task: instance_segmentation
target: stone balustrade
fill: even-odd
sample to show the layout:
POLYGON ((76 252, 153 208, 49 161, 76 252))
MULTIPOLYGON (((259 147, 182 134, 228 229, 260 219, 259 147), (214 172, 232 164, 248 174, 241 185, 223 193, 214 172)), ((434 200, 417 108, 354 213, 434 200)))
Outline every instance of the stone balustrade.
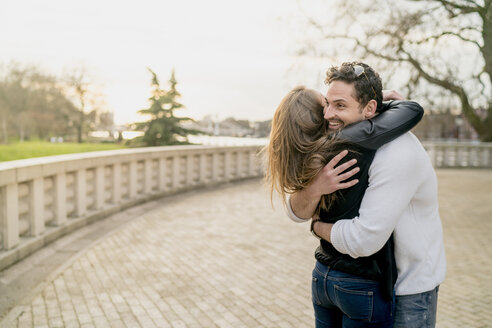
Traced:
MULTIPOLYGON (((0 270, 14 263, 59 237, 97 220, 137 204, 181 191, 248 178, 262 176, 262 168, 258 156, 259 146, 214 147, 207 146, 172 146, 117 150, 55 156, 0 163, 0 270)), ((492 168, 492 143, 472 143, 423 142, 424 146, 436 168, 447 167, 465 167, 492 168)))
POLYGON ((474 168, 492 168, 492 143, 460 143, 438 142, 423 142, 424 147, 429 155, 435 168, 457 168, 461 167, 474 168))
POLYGON ((259 146, 219 147, 195 146, 170 146, 106 151, 55 156, 0 163, 0 270, 14 263, 59 237, 94 221, 140 203, 180 191, 248 178, 262 176, 262 171, 258 156, 259 146))

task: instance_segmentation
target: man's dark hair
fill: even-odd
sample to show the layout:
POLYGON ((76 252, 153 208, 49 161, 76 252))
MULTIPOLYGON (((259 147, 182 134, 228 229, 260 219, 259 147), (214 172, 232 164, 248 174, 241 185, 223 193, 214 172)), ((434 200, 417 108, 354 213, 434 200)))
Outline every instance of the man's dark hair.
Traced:
POLYGON ((377 110, 378 112, 382 105, 382 82, 380 76, 371 67, 364 63, 360 62, 345 62, 337 67, 333 66, 327 71, 326 75, 325 84, 329 84, 335 81, 342 81, 354 85, 355 93, 354 98, 364 107, 371 99, 375 99, 377 102, 377 110), (364 67, 364 73, 357 76, 353 67, 358 65, 364 67))

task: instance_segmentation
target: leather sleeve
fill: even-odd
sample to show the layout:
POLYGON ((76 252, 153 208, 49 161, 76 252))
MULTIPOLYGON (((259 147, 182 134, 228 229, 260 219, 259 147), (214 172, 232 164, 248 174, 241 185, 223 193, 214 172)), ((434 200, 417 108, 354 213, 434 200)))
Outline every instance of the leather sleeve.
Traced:
POLYGON ((383 103, 382 113, 372 119, 364 120, 348 126, 339 132, 338 138, 347 140, 365 148, 374 150, 391 141, 412 129, 422 118, 424 113, 423 109, 418 103, 411 101, 390 101, 383 103))

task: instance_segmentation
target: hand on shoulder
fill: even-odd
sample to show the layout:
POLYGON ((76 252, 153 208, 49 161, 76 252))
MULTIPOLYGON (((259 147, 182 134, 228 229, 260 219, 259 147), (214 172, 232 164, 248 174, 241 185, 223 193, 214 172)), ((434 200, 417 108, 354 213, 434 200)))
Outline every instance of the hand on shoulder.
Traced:
POLYGON ((382 90, 383 97, 383 101, 398 100, 404 100, 404 97, 396 91, 394 90, 382 90))

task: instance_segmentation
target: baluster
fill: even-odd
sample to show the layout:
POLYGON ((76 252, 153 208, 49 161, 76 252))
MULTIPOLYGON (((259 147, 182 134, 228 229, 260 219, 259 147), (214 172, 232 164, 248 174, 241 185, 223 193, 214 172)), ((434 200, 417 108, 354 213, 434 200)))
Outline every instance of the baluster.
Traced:
POLYGON ((159 190, 162 191, 167 191, 166 171, 167 170, 166 166, 166 162, 167 158, 166 157, 162 157, 160 158, 159 159, 159 171, 158 178, 159 184, 158 182, 159 190))
POLYGON ((144 192, 145 194, 149 194, 152 193, 152 159, 146 159, 144 162, 144 192))
POLYGON ((173 180, 172 187, 175 190, 179 189, 181 184, 180 181, 180 165, 179 160, 180 162, 180 158, 179 154, 177 154, 173 156, 173 161, 172 180, 173 180))
POLYGON ((190 154, 185 157, 186 159, 186 183, 187 187, 193 186, 194 184, 194 176, 193 171, 194 167, 193 166, 194 158, 194 154, 190 154))
POLYGON ((5 185, 3 192, 2 191, 1 195, 3 199, 1 200, 2 208, 1 219, 2 217, 3 248, 7 250, 11 249, 15 247, 19 244, 19 220, 18 187, 17 183, 5 185))
POLYGON ((256 158, 254 150, 250 150, 248 153, 249 160, 250 166, 249 165, 250 170, 249 171, 249 175, 250 177, 254 177, 257 176, 258 170, 257 164, 256 162, 256 158))
POLYGON ((121 163, 115 163, 114 165, 113 163, 112 176, 112 203, 116 204, 120 202, 121 198, 121 185, 122 181, 121 176, 121 163))
POLYGON ((232 157, 232 153, 230 150, 226 150, 225 152, 224 159, 224 179, 225 181, 229 181, 231 178, 231 173, 232 157))
POLYGON ((87 209, 86 208, 86 169, 84 168, 76 171, 76 193, 75 198, 76 196, 75 204, 76 204, 75 208, 75 212, 76 216, 80 217, 86 214, 87 209))
POLYGON ((206 160, 207 156, 206 153, 202 153, 201 155, 200 153, 199 167, 199 183, 201 184, 205 184, 206 182, 206 160))
POLYGON ((132 160, 129 164, 128 170, 129 178, 128 176, 129 182, 128 186, 129 190, 128 189, 129 198, 132 199, 136 197, 137 191, 137 164, 136 160, 132 160))
POLYGON ((57 226, 63 225, 67 221, 66 201, 67 203, 66 194, 66 176, 65 172, 61 172, 55 176, 55 193, 54 191, 55 199, 55 217, 54 224, 57 226))
POLYGON ((236 179, 239 179, 243 177, 243 171, 242 173, 243 163, 243 155, 242 151, 238 150, 237 150, 236 154, 237 154, 236 160, 237 158, 236 169, 236 179))
POLYGON ((95 208, 97 209, 101 209, 104 207, 105 203, 105 184, 104 177, 105 179, 104 170, 104 166, 98 166, 95 170, 95 208))
POLYGON ((428 144, 427 147, 427 152, 430 158, 431 162, 434 167, 436 166, 436 156, 435 145, 433 144, 428 144))
POLYGON ((215 183, 219 181, 219 155, 218 150, 214 150, 212 156, 212 181, 210 182, 215 183))
POLYGON ((30 198, 29 225, 30 228, 29 233, 30 236, 37 236, 43 233, 45 228, 44 223, 45 204, 44 203, 44 180, 41 176, 37 178, 34 178, 30 184, 30 191, 31 193, 30 198))

